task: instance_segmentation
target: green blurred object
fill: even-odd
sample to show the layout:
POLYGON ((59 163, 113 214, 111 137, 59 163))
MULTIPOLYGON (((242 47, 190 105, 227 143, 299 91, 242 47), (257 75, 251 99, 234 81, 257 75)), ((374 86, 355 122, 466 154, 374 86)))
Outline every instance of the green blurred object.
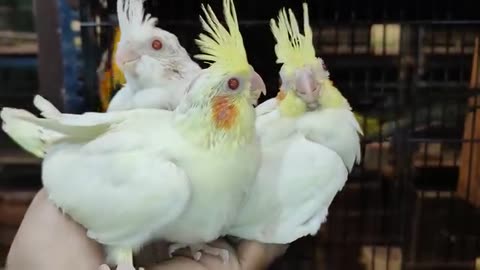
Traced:
POLYGON ((364 133, 364 140, 371 141, 387 140, 392 136, 400 129, 409 128, 410 132, 414 132, 435 127, 450 128, 462 128, 458 126, 458 119, 462 117, 466 112, 466 109, 459 109, 457 104, 452 104, 434 103, 429 106, 420 107, 415 109, 415 112, 412 116, 412 110, 410 109, 406 110, 403 114, 398 115, 396 118, 388 115, 383 115, 381 121, 378 117, 370 116, 366 116, 354 111, 354 114, 364 133))
POLYGON ((354 112, 355 117, 358 122, 362 128, 365 137, 370 138, 370 137, 374 137, 376 135, 378 136, 381 129, 380 121, 376 118, 362 115, 358 112, 354 112))

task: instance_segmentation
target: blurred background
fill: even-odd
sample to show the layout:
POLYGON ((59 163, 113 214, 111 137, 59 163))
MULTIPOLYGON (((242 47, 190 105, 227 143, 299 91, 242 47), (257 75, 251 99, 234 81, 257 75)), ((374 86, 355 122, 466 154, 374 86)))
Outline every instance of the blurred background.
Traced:
MULTIPOLYGON (((363 140, 363 162, 355 168, 346 185, 333 201, 328 219, 317 236, 304 238, 292 245, 285 256, 274 265, 271 269, 364 269, 368 270, 427 269, 480 269, 480 101, 477 97, 480 89, 480 19, 478 1, 388 0, 309 0, 310 12, 317 55, 324 59, 334 82, 351 103, 366 134, 363 140)), ((0 106, 10 106, 32 109, 32 98, 38 92, 66 112, 102 111, 122 82, 111 59, 116 38, 115 0, 0 0, 0 106)), ((36 191, 41 187, 39 160, 24 153, 9 140, 4 133, 0 133, 0 267, 4 265, 5 257, 26 209, 36 191)), ((279 66, 275 64, 274 41, 267 23, 285 5, 293 8, 300 17, 301 1, 266 1, 238 0, 236 4, 242 31, 251 63, 263 77, 269 90, 267 98, 277 95, 279 66)), ((201 2, 210 3, 216 11, 221 9, 221 0, 146 0, 147 11, 159 18, 159 26, 174 33, 191 54, 198 52, 193 41, 200 30, 198 19, 201 2)))

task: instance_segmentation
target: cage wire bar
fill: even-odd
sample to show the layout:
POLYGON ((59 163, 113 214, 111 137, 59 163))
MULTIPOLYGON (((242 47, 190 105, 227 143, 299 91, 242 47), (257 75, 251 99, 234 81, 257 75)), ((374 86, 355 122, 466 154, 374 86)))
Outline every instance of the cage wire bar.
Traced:
MULTIPOLYGON (((468 104, 468 100, 478 95, 478 87, 469 87, 475 36, 480 36, 480 19, 468 1, 443 2, 423 1, 365 1, 309 1, 311 18, 317 55, 324 59, 335 84, 349 100, 365 132, 365 136, 362 140, 363 160, 353 171, 345 187, 334 200, 327 220, 316 237, 305 237, 291 245, 287 254, 270 268, 279 269, 475 269, 475 261, 480 254, 480 210, 471 203, 468 196, 461 198, 456 193, 462 162, 468 165, 468 190, 476 179, 471 172, 477 165, 473 163, 473 149, 467 162, 462 161, 461 148, 468 143, 471 150, 479 145, 479 139, 465 139, 465 117, 478 108, 480 104, 468 104)), ((109 47, 116 22, 114 0, 87 1, 80 1, 79 12, 81 44, 79 55, 64 49, 69 64, 73 63, 72 54, 80 64, 66 79, 66 91, 83 98, 83 111, 98 110, 97 69, 103 52, 109 47)), ((269 32, 268 20, 274 16, 282 6, 292 7, 299 16, 301 9, 301 1, 277 1, 268 4, 256 1, 236 1, 240 24, 251 63, 264 78, 270 92, 261 101, 274 96, 278 87, 278 70, 273 49, 274 42, 269 32)), ((200 2, 187 0, 165 1, 147 0, 146 9, 159 19, 159 26, 177 35, 182 45, 193 55, 198 51, 193 41, 201 30, 198 21, 200 2)), ((218 11, 221 7, 221 0, 207 1, 218 11)), ((473 135, 476 121, 473 113, 473 135)))

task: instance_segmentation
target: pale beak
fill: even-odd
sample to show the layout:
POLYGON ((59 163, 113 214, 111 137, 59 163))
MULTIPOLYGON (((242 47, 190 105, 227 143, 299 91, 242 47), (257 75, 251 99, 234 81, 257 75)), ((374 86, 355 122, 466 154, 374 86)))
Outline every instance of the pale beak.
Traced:
POLYGON ((119 67, 123 68, 128 65, 134 63, 139 60, 140 56, 139 54, 130 49, 126 48, 123 46, 119 46, 116 53, 115 58, 116 63, 119 67))
POLYGON ((259 97, 260 99, 261 94, 266 94, 266 86, 263 80, 259 74, 253 70, 252 75, 250 80, 251 84, 251 100, 253 105, 257 105, 258 101, 259 97))
POLYGON ((297 72, 295 85, 296 87, 296 91, 298 95, 309 107, 314 108, 318 107, 318 101, 320 92, 316 82, 313 76, 310 71, 305 70, 297 72))

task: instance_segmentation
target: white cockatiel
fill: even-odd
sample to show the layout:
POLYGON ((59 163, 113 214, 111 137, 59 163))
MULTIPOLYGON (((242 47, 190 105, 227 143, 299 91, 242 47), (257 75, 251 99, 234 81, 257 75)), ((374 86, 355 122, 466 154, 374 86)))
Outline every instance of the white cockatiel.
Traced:
POLYGON ((42 180, 51 200, 66 213, 87 229, 87 235, 105 246, 111 262, 132 270, 132 253, 148 241, 156 238, 176 243, 172 250, 184 246, 190 247, 196 259, 204 252, 228 259, 228 251, 211 247, 205 244, 218 238, 233 221, 255 177, 259 161, 258 147, 255 135, 255 112, 250 103, 252 90, 264 84, 248 63, 232 0, 223 0, 227 29, 220 23, 209 7, 202 25, 207 34, 201 34, 198 41, 202 54, 198 57, 211 62, 211 66, 200 73, 191 83, 185 97, 175 111, 151 109, 140 109, 118 112, 74 114, 62 114, 47 101, 37 95, 34 102, 44 118, 39 118, 24 110, 9 108, 2 108, 3 130, 26 150, 44 159, 42 165, 42 180))
POLYGON ((143 6, 144 0, 117 0, 117 11, 121 37, 117 47, 115 59, 119 67, 124 73, 126 80, 125 86, 113 97, 108 107, 108 111, 128 110, 138 108, 152 108, 173 110, 177 107, 184 95, 190 81, 198 75, 201 70, 200 66, 192 60, 186 50, 181 46, 177 37, 171 33, 155 26, 157 19, 145 13, 143 6))
POLYGON ((275 49, 278 63, 283 63, 280 73, 282 82, 278 96, 257 106, 257 132, 261 142, 262 159, 256 183, 250 194, 246 204, 238 216, 235 225, 229 229, 228 235, 268 243, 286 244, 307 235, 315 235, 328 215, 328 208, 338 191, 342 189, 355 162, 361 159, 360 140, 361 129, 355 118, 347 101, 333 85, 329 79, 329 74, 320 58, 316 58, 308 15, 308 6, 304 3, 304 35, 300 33, 298 24, 292 11, 281 10, 277 21, 272 19, 271 28, 277 42, 275 49))

